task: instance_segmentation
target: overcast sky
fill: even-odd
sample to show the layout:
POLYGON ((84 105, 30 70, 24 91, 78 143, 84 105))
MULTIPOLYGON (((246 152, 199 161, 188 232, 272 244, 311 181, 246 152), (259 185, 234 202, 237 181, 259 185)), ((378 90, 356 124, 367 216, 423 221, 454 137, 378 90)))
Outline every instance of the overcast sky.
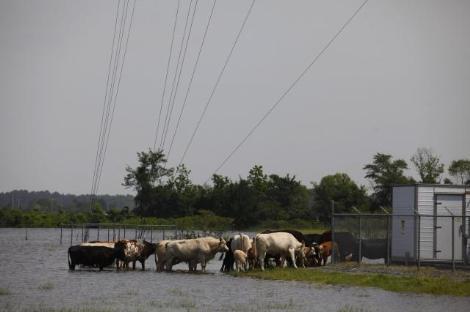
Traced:
MULTIPOLYGON (((325 175, 344 171, 359 183, 367 185, 362 167, 379 151, 408 161, 418 147, 432 147, 446 165, 452 160, 470 156, 470 0, 437 1, 370 0, 352 22, 277 108, 219 172, 235 179, 246 176, 252 165, 261 164, 267 173, 294 174, 304 182, 318 181, 325 175)), ((1 0, 0 6, 0 192, 16 189, 47 190, 71 193, 89 193, 91 186, 117 1, 35 1, 1 0)), ((362 0, 319 0, 289 1, 257 0, 212 102, 184 162, 192 170, 191 177, 195 183, 204 183, 216 168, 361 4, 362 0)), ((129 193, 121 186, 126 165, 136 166, 136 152, 146 150, 153 144, 177 1, 138 1, 100 186, 99 193, 129 193)), ((173 166, 179 161, 251 2, 218 0, 188 102, 169 162, 173 166)), ((200 0, 174 112, 179 110, 213 0, 200 0)), ((176 31, 176 43, 180 40, 184 28, 181 18, 176 31)), ((190 0, 182 0, 182 12, 187 9, 190 0)))

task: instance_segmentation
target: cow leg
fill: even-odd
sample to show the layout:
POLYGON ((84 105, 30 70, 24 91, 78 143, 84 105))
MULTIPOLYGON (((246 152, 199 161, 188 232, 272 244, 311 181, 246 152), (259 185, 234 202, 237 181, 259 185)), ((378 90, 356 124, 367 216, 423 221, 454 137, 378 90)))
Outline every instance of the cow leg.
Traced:
POLYGON ((136 266, 136 260, 133 261, 132 269, 135 270, 136 266))
POLYGON ((145 260, 142 260, 140 261, 142 266, 142 271, 145 271, 145 260))
POLYGON ((292 260, 293 267, 297 269, 297 267, 295 257, 295 252, 294 248, 289 248, 290 259, 292 260))
POLYGON ((264 260, 266 256, 266 251, 263 252, 262 251, 258 257, 258 260, 260 264, 261 270, 264 271, 265 267, 265 262, 264 260))

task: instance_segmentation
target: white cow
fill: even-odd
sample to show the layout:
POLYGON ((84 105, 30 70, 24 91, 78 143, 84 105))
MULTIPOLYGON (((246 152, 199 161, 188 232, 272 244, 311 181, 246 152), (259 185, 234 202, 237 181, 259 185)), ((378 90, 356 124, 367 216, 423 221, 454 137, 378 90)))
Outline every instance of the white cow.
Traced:
MULTIPOLYGON (((156 272, 161 272, 165 269, 167 260, 166 243, 171 242, 182 241, 180 240, 161 240, 157 245, 155 256, 156 272)), ((173 265, 180 263, 182 260, 174 258, 172 261, 173 261, 173 265)), ((190 265, 189 270, 192 271, 192 267, 190 265)), ((194 268, 194 272, 196 270, 195 266, 194 268)))
POLYGON ((264 234, 257 234, 255 238, 255 244, 257 257, 262 270, 264 271, 264 261, 267 254, 281 256, 281 262, 285 265, 285 260, 288 256, 291 259, 294 267, 297 268, 295 257, 295 253, 303 250, 304 244, 300 243, 292 234, 285 232, 274 232, 276 233, 264 234))
POLYGON ((252 249, 252 242, 249 237, 248 235, 239 233, 241 234, 233 235, 232 240, 230 247, 232 251, 233 252, 237 250, 241 250, 242 251, 246 254, 251 247, 252 249))
POLYGON ((201 265, 202 271, 205 272, 207 262, 213 258, 217 252, 224 252, 228 251, 225 240, 221 238, 207 237, 191 239, 186 240, 172 241, 166 243, 166 262, 167 270, 171 271, 174 260, 184 261, 189 263, 190 269, 195 267, 199 262, 201 265))

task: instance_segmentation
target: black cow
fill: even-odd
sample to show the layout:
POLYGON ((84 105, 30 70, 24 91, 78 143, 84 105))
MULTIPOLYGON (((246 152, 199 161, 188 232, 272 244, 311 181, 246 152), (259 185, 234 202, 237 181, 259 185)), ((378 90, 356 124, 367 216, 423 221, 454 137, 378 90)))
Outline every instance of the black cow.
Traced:
MULTIPOLYGON (((365 257, 369 259, 381 259, 383 258, 385 262, 387 258, 387 239, 362 239, 361 242, 361 258, 365 257)), ((359 257, 359 250, 355 250, 352 256, 352 260, 357 261, 359 257)))
POLYGON ((227 248, 228 246, 228 251, 226 251, 224 256, 222 266, 220 270, 222 272, 229 272, 233 269, 234 261, 235 263, 233 252, 231 249, 232 238, 231 238, 226 242, 227 248))
POLYGON ((312 246, 316 243, 317 244, 321 244, 322 242, 322 234, 304 234, 305 241, 305 245, 308 246, 312 246))
POLYGON ((82 265, 92 267, 98 267, 101 271, 105 267, 113 264, 118 255, 122 250, 118 248, 112 248, 100 246, 84 246, 77 245, 69 247, 68 252, 68 262, 70 270, 74 270, 76 265, 82 265))

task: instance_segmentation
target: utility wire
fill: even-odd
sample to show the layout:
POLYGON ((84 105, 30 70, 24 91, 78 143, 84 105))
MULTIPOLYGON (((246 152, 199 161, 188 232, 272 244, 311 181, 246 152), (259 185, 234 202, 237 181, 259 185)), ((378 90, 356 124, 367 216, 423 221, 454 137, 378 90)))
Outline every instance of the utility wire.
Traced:
POLYGON ((199 61, 205 42, 208 31, 212 18, 217 1, 218 0, 214 0, 208 20, 205 29, 200 47, 198 53, 188 85, 183 103, 179 114, 177 122, 171 141, 169 149, 167 153, 167 159, 169 159, 172 148, 181 120, 187 101, 191 88, 192 84, 198 65, 199 61))
POLYGON ((122 6, 122 10, 120 10, 119 0, 115 24, 115 31, 113 38, 112 51, 110 61, 111 66, 108 67, 108 75, 106 88, 105 101, 101 120, 100 133, 98 144, 96 160, 92 186, 92 205, 98 190, 107 149, 118 95, 129 39, 135 10, 136 0, 134 0, 129 24, 127 24, 129 4, 130 0, 127 0, 122 6), (121 57, 122 46, 125 37, 124 51, 121 57), (117 36, 116 41, 116 29, 119 28, 117 36), (109 74, 112 77, 109 79, 109 74), (118 24, 117 20, 120 20, 118 24))
MULTIPOLYGON (((315 57, 311 62, 300 74, 289 86, 279 98, 255 125, 251 129, 238 145, 235 146, 235 147, 215 170, 214 173, 215 175, 235 153, 247 140, 257 129, 263 122, 274 110, 290 92, 324 53, 344 30, 351 22, 361 10, 365 6, 369 0, 365 0, 355 11, 352 15, 342 26, 324 47, 315 57)), ((210 178, 205 182, 207 183, 210 178)))
POLYGON ((196 12, 199 0, 196 0, 192 15, 188 33, 184 46, 184 48, 179 70, 178 75, 176 86, 173 93, 173 97, 171 99, 170 97, 171 103, 171 107, 169 115, 168 120, 163 137, 163 145, 162 149, 163 149, 165 144, 168 132, 170 126, 170 122, 173 114, 173 111, 178 90, 181 79, 181 75, 183 71, 185 61, 188 47, 188 45, 191 35, 196 12))
MULTIPOLYGON (((121 80, 126 56, 128 47, 128 44, 131 32, 136 2, 138 0, 134 0, 129 25, 127 32, 126 40, 124 48, 124 52, 120 69, 117 87, 116 92, 114 99, 113 108, 109 125, 109 129, 107 135, 105 147, 102 161, 98 179, 98 187, 100 182, 104 161, 107 149, 108 146, 112 123, 113 121, 114 113, 116 106, 117 98, 119 93, 121 80)), ((97 189, 98 192, 98 188, 97 189)))
POLYGON ((116 36, 119 12, 121 0, 119 0, 116 11, 115 21, 114 28, 113 37, 109 62, 106 82, 104 102, 103 103, 103 109, 101 119, 100 128, 95 159, 94 171, 93 172, 91 192, 90 193, 92 197, 94 193, 95 176, 96 177, 99 153, 101 143, 101 139, 103 130, 103 126, 107 100, 109 85, 110 75, 112 64, 114 53, 114 48, 116 36))
MULTIPOLYGON (((173 77, 171 85, 170 94, 168 99, 168 103, 166 106, 166 111, 163 126, 163 133, 166 131, 166 127, 169 113, 170 109, 171 101, 176 81, 177 77, 178 70, 180 65, 181 57, 183 49, 184 39, 186 35, 187 28, 190 14, 190 10, 193 2, 193 0, 191 0, 188 9, 185 20, 184 28, 177 59, 176 64, 176 68, 173 77)), ((163 151, 163 135, 162 135, 160 139, 159 149, 163 151)))
POLYGON ((93 193, 94 195, 96 192, 97 184, 99 172, 101 166, 103 150, 107 131, 108 131, 108 126, 112 100, 114 96, 114 89, 116 73, 116 66, 119 61, 121 42, 122 42, 123 26, 125 13, 127 12, 128 4, 129 0, 125 0, 122 7, 122 13, 120 13, 120 18, 118 31, 117 40, 114 52, 113 63, 111 71, 111 78, 109 87, 104 120, 102 124, 102 130, 99 144, 98 153, 98 162, 96 165, 96 171, 94 180, 93 193))
POLYGON ((119 32, 116 47, 113 67, 110 88, 110 96, 108 96, 108 102, 106 108, 106 113, 104 122, 103 127, 103 131, 101 139, 101 143, 99 149, 99 160, 97 168, 97 172, 95 178, 94 194, 97 190, 99 177, 100 174, 104 148, 107 135, 111 111, 111 105, 112 105, 115 92, 116 76, 118 69, 118 65, 120 61, 121 55, 122 40, 124 33, 124 27, 126 23, 129 0, 127 0, 123 6, 122 14, 120 19, 119 28, 119 32))
POLYGON ((196 134, 205 115, 208 107, 215 93, 223 75, 228 64, 242 32, 251 13, 256 0, 252 0, 252 2, 242 23, 238 33, 233 43, 232 47, 218 76, 216 82, 206 103, 202 113, 199 119, 190 139, 188 143, 180 160, 178 165, 180 165, 183 161, 193 141, 196 134))
POLYGON ((168 58, 166 72, 164 80, 164 86, 161 99, 161 103, 159 112, 158 116, 158 120, 156 129, 154 142, 153 147, 154 152, 155 150, 157 141, 159 133, 160 123, 162 111, 164 103, 164 98, 165 96, 168 77, 170 64, 171 62, 175 32, 177 24, 180 5, 181 0, 178 0, 177 8, 176 10, 175 17, 175 21, 173 27, 172 36, 171 40, 169 56, 168 58))

